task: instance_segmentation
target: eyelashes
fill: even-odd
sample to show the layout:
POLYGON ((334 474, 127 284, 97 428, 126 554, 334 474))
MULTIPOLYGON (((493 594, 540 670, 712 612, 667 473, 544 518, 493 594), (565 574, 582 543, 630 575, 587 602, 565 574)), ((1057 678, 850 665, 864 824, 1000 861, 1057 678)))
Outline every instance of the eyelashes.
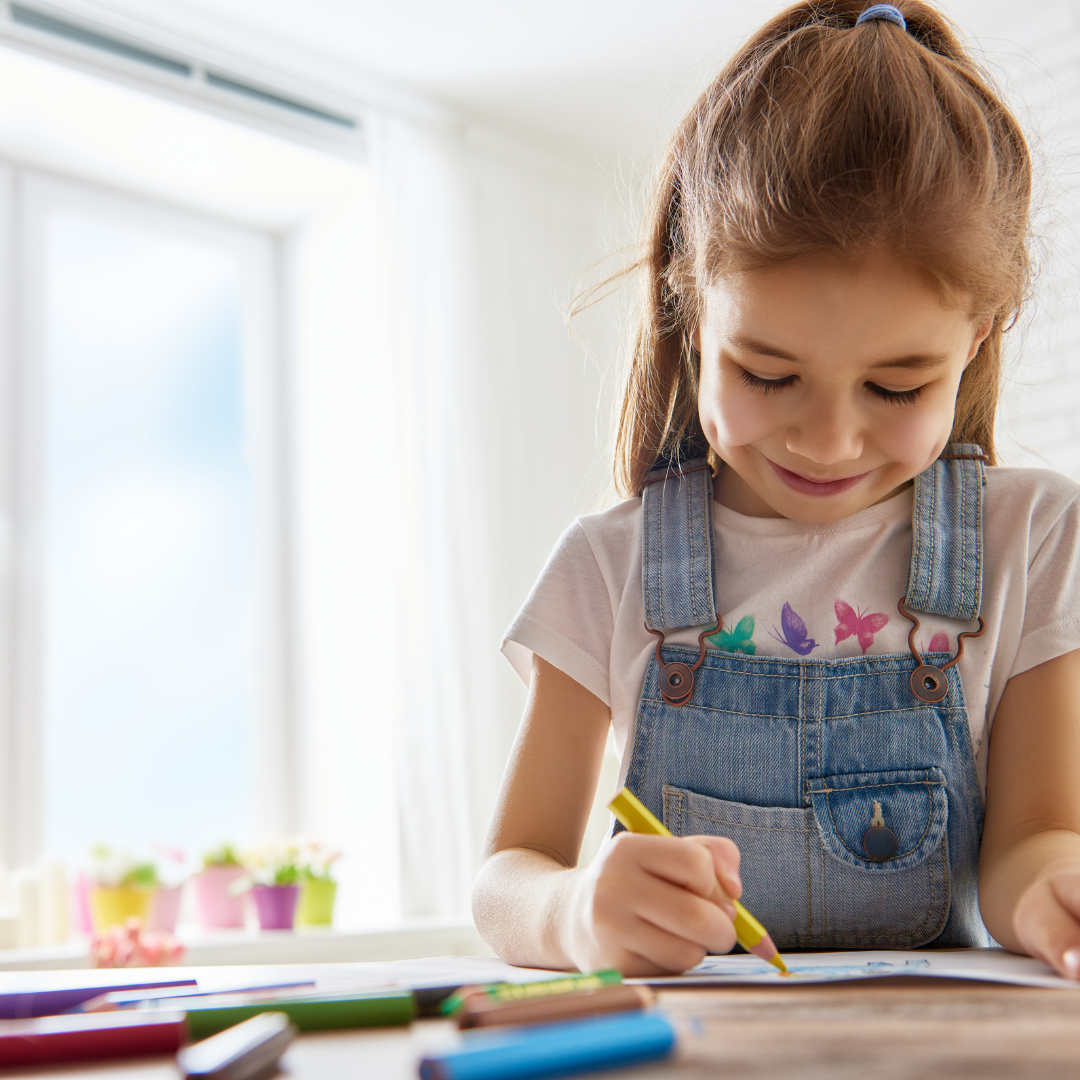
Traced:
POLYGON ((910 405, 915 403, 921 394, 922 387, 904 391, 891 391, 871 383, 866 383, 867 388, 873 393, 884 400, 898 405, 910 405))
POLYGON ((742 383, 750 389, 767 395, 779 391, 795 382, 796 376, 792 375, 781 379, 771 380, 763 379, 744 369, 740 369, 738 377, 742 383))
MULTIPOLYGON (((795 383, 797 376, 793 375, 774 380, 761 378, 744 369, 740 369, 738 378, 749 389, 767 395, 778 392, 795 383)), ((867 381, 865 386, 873 394, 883 400, 898 405, 913 405, 921 395, 922 387, 901 391, 892 391, 867 381)))

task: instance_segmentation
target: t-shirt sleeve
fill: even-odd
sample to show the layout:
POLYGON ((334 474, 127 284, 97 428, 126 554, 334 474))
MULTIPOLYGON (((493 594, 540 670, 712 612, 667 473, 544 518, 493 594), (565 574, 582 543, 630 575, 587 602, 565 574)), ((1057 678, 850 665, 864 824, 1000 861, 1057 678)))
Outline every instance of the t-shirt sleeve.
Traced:
POLYGON ((575 522, 560 538, 532 591, 504 637, 501 649, 526 684, 530 682, 532 654, 538 655, 567 674, 610 706, 609 662, 614 625, 614 613, 609 590, 585 531, 580 522, 575 522))
POLYGON ((1065 505, 1036 549, 1029 568, 1022 638, 1010 676, 1018 674, 1080 647, 1080 502, 1075 497, 1065 505))

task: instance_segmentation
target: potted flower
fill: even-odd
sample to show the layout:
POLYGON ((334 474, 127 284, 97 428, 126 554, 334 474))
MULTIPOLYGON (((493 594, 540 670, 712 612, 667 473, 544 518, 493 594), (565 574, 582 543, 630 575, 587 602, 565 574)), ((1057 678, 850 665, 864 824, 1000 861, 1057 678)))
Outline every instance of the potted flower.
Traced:
POLYGON ((169 932, 142 929, 138 918, 131 918, 125 926, 113 926, 102 934, 95 934, 91 942, 89 958, 92 968, 142 967, 159 966, 179 963, 183 956, 184 948, 169 932))
POLYGON ((184 883, 187 877, 185 853, 180 849, 155 844, 155 850, 160 860, 158 864, 159 886, 152 901, 146 926, 147 930, 161 934, 175 935, 184 883))
POLYGON ((250 853, 246 860, 247 876, 232 886, 232 892, 249 891, 261 930, 292 930, 299 893, 301 867, 299 847, 293 843, 273 843, 250 853))
POLYGON ((130 919, 136 918, 145 926, 159 883, 157 868, 152 861, 140 860, 126 852, 113 852, 107 845, 98 844, 91 851, 88 898, 93 929, 96 934, 102 934, 111 927, 126 925, 130 919))
POLYGON ((296 925, 302 927, 327 926, 332 925, 337 885, 332 873, 332 865, 341 855, 341 851, 332 851, 317 842, 311 842, 303 846, 300 875, 301 886, 296 916, 296 925))
POLYGON ((230 843, 224 843, 204 855, 201 871, 192 877, 200 926, 204 929, 241 928, 244 924, 243 902, 233 891, 234 887, 245 875, 245 870, 235 849, 230 843))

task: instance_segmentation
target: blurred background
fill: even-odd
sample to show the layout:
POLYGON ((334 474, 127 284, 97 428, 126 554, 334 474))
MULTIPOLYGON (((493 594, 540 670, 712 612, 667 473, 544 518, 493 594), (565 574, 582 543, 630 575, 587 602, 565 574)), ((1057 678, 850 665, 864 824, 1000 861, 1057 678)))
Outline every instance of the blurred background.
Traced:
MULTIPOLYGON (((83 926, 71 887, 117 886, 151 862, 163 888, 224 859, 223 842, 271 861, 289 838, 316 841, 338 887, 334 926, 371 935, 417 926, 466 933, 422 953, 481 947, 468 933, 470 883, 526 691, 498 652, 500 638, 566 524, 611 499, 609 452, 619 353, 634 288, 605 300, 568 326, 564 314, 576 290, 628 263, 652 168, 667 133, 737 44, 781 5, 763 0, 556 0, 541 6, 485 0, 374 2, 366 0, 4 0, 0 5, 0 865, 0 946, 47 949, 83 926)), ((1080 146, 1080 12, 1067 0, 952 0, 942 5, 978 50, 1027 126, 1040 168, 1037 214, 1038 289, 1011 339, 1010 376, 999 428, 1004 463, 1051 466, 1080 479, 1077 151, 1080 146)), ((586 847, 597 845, 606 818, 596 815, 586 847)))

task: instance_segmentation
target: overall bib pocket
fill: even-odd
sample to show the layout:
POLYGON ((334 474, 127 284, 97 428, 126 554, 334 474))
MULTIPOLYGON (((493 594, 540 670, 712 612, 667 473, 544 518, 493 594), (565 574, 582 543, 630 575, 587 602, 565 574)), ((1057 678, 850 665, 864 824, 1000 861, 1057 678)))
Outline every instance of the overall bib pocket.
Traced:
POLYGON ((806 785, 822 840, 829 854, 853 867, 879 873, 907 869, 925 861, 937 849, 946 833, 948 814, 948 803, 944 774, 938 767, 924 769, 855 773, 807 779, 806 785))
POLYGON ((731 838, 740 849, 744 901, 767 928, 779 948, 909 948, 927 944, 940 934, 948 918, 950 906, 946 792, 940 769, 853 774, 808 781, 812 805, 805 807, 762 807, 715 798, 665 784, 662 789, 665 825, 677 836, 714 835, 731 838), (864 834, 872 828, 888 829, 897 837, 894 856, 879 860, 870 859, 862 848, 864 834))

